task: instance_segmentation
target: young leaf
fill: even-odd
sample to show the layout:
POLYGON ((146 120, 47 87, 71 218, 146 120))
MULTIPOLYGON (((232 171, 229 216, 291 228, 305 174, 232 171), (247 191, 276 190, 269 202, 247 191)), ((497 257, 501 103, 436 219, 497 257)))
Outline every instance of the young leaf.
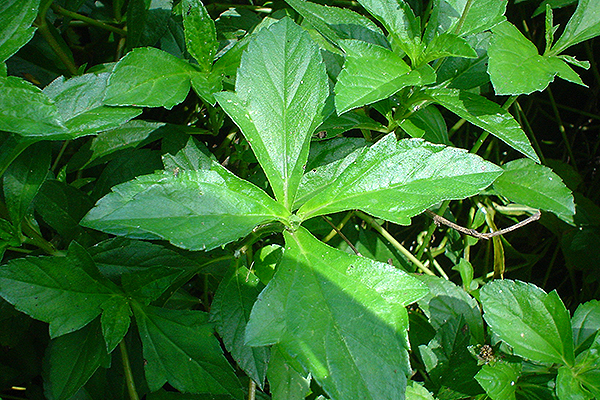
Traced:
POLYGON ((515 354, 538 362, 559 363, 573 366, 574 357, 573 350, 573 339, 569 314, 564 305, 555 291, 548 294, 541 289, 534 285, 519 281, 503 280, 489 282, 481 289, 481 301, 484 311, 484 318, 493 330, 502 340, 513 348, 515 354))
POLYGON ((134 180, 114 187, 111 193, 100 200, 97 204, 84 218, 81 223, 85 226, 118 235, 141 239, 165 239, 180 247, 195 250, 212 249, 238 239, 250 233, 255 226, 275 220, 288 218, 289 212, 254 185, 237 177, 218 164, 214 163, 211 170, 189 171, 176 173, 170 172, 162 172, 138 177, 134 180))
POLYGON ((242 370, 261 387, 264 383, 269 357, 269 350, 264 347, 249 347, 244 342, 244 334, 253 304, 263 287, 259 280, 251 271, 244 267, 239 267, 239 258, 232 263, 232 271, 221 282, 212 302, 210 320, 216 325, 216 329, 223 341, 225 346, 242 370))
POLYGON ((365 399, 396 399, 405 392, 406 376, 409 370, 406 334, 408 319, 404 306, 415 301, 425 294, 422 284, 405 273, 386 264, 348 254, 332 248, 315 239, 308 231, 301 227, 295 233, 284 232, 286 246, 283 258, 271 280, 254 305, 246 331, 247 345, 262 346, 278 343, 281 351, 299 361, 331 397, 340 400, 355 399, 358 392, 365 399))
POLYGON ((66 80, 63 75, 44 88, 43 92, 54 102, 62 118, 64 124, 73 138, 115 128, 141 114, 142 109, 133 107, 110 107, 102 104, 110 73, 95 74, 91 73, 66 80))
POLYGON ((338 44, 340 40, 347 39, 354 39, 377 45, 384 47, 389 47, 386 37, 377 25, 367 18, 349 9, 339 8, 318 4, 303 0, 286 0, 286 2, 324 36, 332 42, 338 44))
POLYGON ((484 365, 475 377, 479 384, 483 387, 487 394, 493 400, 516 400, 515 394, 517 388, 516 383, 520 375, 522 368, 520 364, 512 363, 502 361, 498 361, 494 363, 484 365))
POLYGON ((37 0, 6 0, 0 11, 0 21, 3 21, 0 27, 0 63, 8 59, 30 40, 33 36, 36 28, 31 26, 37 15, 39 3, 37 0))
POLYGON ((406 400, 435 400, 432 394, 420 384, 415 381, 410 380, 407 387, 406 394, 406 400))
POLYGON ((117 63, 112 74, 109 79, 104 100, 104 104, 116 106, 130 106, 163 107, 170 109, 184 100, 188 93, 191 85, 189 76, 198 71, 192 65, 165 52, 152 47, 136 48, 130 52, 117 63))
POLYGON ((286 357, 277 344, 271 348, 271 357, 269 362, 267 374, 269 382, 269 387, 273 400, 304 400, 310 392, 310 377, 297 371, 286 361, 286 357))
POLYGON ((66 257, 30 257, 15 259, 0 268, 0 295, 18 309, 34 318, 50 324, 50 336, 54 338, 82 328, 99 315, 102 311, 102 305, 118 292, 110 282, 102 278, 92 260, 79 245, 74 242, 69 247, 69 251, 66 257))
POLYGON ((200 0, 184 0, 181 4, 187 51, 197 60, 202 71, 209 72, 212 68, 212 63, 216 54, 218 44, 216 34, 215 24, 200 0))
POLYGON ((520 159, 508 163, 503 166, 505 171, 493 184, 494 191, 498 194, 506 197, 512 201, 530 207, 553 212, 561 219, 571 223, 575 212, 575 205, 571 191, 564 184, 559 176, 546 167, 535 163, 528 159, 520 159))
POLYGON ((406 225, 410 223, 410 219, 436 203, 448 199, 460 199, 477 194, 497 178, 501 172, 500 168, 480 158, 461 149, 431 144, 418 139, 410 139, 397 141, 393 132, 382 139, 366 151, 362 151, 339 175, 334 177, 327 186, 300 207, 297 215, 304 220, 315 216, 353 209, 360 209, 375 216, 400 224, 406 225))
POLYGON ((566 80, 585 86, 577 74, 568 66, 566 62, 555 56, 539 56, 537 48, 513 25, 506 21, 492 28, 493 36, 488 52, 489 57, 488 72, 497 95, 505 95, 529 94, 535 91, 543 91, 553 80, 556 75, 566 80))
POLYGON ((590 343, 600 330, 600 301, 596 300, 592 300, 578 306, 572 318, 572 324, 575 351, 577 355, 582 350, 589 347, 590 343))
POLYGON ((359 0, 360 4, 383 25, 390 35, 393 48, 400 49, 406 53, 414 64, 420 56, 424 46, 421 44, 420 37, 421 29, 419 19, 416 18, 413 11, 408 4, 402 0, 359 0))
POLYGON ((30 136, 53 140, 58 140, 66 138, 66 129, 56 106, 45 94, 32 84, 20 78, 9 76, 0 78, 0 130, 17 133, 24 136, 30 136))
POLYGON ((76 331, 51 340, 46 352, 44 368, 45 382, 45 393, 48 398, 56 400, 66 400, 71 398, 90 378, 101 365, 108 366, 111 361, 100 329, 100 325, 97 320, 76 331))
POLYGON ((289 18, 285 18, 267 28, 263 28, 250 43, 242 58, 236 81, 236 93, 224 92, 215 95, 219 103, 240 128, 250 144, 270 183, 277 200, 289 209, 292 205, 308 154, 310 137, 315 128, 322 122, 322 108, 329 93, 325 68, 318 49, 307 33, 289 18))
POLYGON ((113 297, 102 305, 103 311, 101 318, 102 331, 102 335, 104 338, 107 351, 111 353, 122 340, 127 333, 130 325, 130 321, 132 313, 128 299, 120 296, 116 297, 113 297))
POLYGON ((497 104, 481 96, 461 90, 438 88, 440 89, 425 89, 425 96, 475 125, 485 130, 500 139, 513 148, 535 161, 539 163, 539 158, 536 154, 527 136, 516 121, 509 112, 501 107, 497 104))
POLYGON ((171 310, 148 306, 144 307, 134 303, 134 313, 142 341, 144 358, 148 362, 145 366, 146 379, 151 392, 159 389, 167 382, 177 389, 183 392, 214 394, 228 394, 235 398, 241 398, 243 393, 239 382, 227 360, 224 356, 219 343, 214 335, 212 326, 207 323, 207 314, 200 311, 191 311, 171 310))
POLYGON ((428 45, 420 60, 419 66, 439 58, 453 56, 467 58, 476 58, 477 54, 474 49, 470 46, 466 40, 456 35, 448 33, 444 33, 435 37, 428 45))
POLYGON ((576 10, 566 26, 563 33, 551 49, 551 53, 555 54, 559 54, 567 48, 576 44, 600 35, 600 0, 579 0, 576 10))
POLYGON ((435 71, 427 65, 415 70, 413 70, 395 53, 383 47, 356 40, 345 40, 340 43, 346 54, 344 69, 340 72, 335 88, 335 101, 337 114, 340 115, 354 108, 373 103, 388 97, 407 86, 429 84, 435 82, 435 71))

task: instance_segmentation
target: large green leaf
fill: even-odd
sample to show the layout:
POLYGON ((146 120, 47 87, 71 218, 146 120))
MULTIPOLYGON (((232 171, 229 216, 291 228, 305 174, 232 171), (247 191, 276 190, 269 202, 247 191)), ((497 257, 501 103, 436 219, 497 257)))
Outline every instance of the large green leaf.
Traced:
POLYGON ((246 331, 247 343, 255 347, 278 343, 281 350, 301 363, 333 399, 355 399, 358 392, 363 399, 399 399, 404 393, 409 370, 406 333, 408 322, 405 306, 417 300, 426 293, 421 283, 407 274, 386 264, 348 254, 332 248, 315 239, 308 231, 301 227, 293 233, 284 231, 286 246, 283 258, 276 270, 275 275, 255 303, 246 331))
POLYGON ((288 208, 292 205, 308 154, 310 137, 313 131, 323 120, 322 112, 328 89, 326 73, 318 48, 312 41, 308 33, 298 26, 290 18, 285 18, 267 28, 263 28, 250 43, 242 58, 236 81, 236 93, 225 92, 216 94, 218 102, 240 128, 247 139, 266 174, 277 200, 288 208))
POLYGON ((577 353, 590 345, 591 342, 600 330, 600 301, 596 300, 592 300, 578 306, 572 318, 572 323, 574 342, 574 346, 577 353))
POLYGON ((117 63, 112 74, 109 79, 104 100, 105 104, 116 106, 137 106, 158 107, 162 106, 169 109, 183 101, 187 95, 191 86, 190 80, 192 75, 200 73, 192 65, 165 52, 152 47, 136 48, 130 52, 117 63))
POLYGON ((401 50, 407 54, 413 63, 419 58, 424 47, 421 43, 420 36, 421 31, 419 19, 415 17, 414 12, 405 0, 359 0, 360 4, 383 25, 390 35, 393 47, 401 50))
POLYGON ((45 372, 45 391, 47 398, 55 400, 66 400, 71 398, 90 378, 101 365, 108 366, 111 361, 97 320, 76 331, 51 340, 46 352, 45 372))
POLYGON ((200 311, 172 310, 148 306, 144 307, 134 304, 134 312, 143 345, 146 378, 151 392, 158 390, 167 382, 177 389, 183 392, 214 394, 227 394, 237 399, 243 396, 240 384, 232 368, 225 357, 211 325, 207 323, 207 314, 200 311))
POLYGON ((181 4, 187 51, 198 61, 198 64, 203 71, 208 72, 212 69, 212 63, 216 54, 218 44, 216 34, 215 24, 200 0, 184 0, 181 4))
POLYGON ((558 363, 572 365, 574 360, 572 331, 569 314, 555 290, 548 294, 535 285, 519 281, 503 280, 488 283, 481 289, 481 301, 484 311, 484 318, 494 332, 505 342, 513 348, 515 354, 539 362, 558 363))
POLYGON ((256 276, 245 267, 239 265, 239 259, 232 263, 233 270, 221 282, 211 305, 211 322, 215 323, 217 331, 224 342, 225 346, 239 366, 243 369, 246 374, 262 387, 266 376, 269 359, 269 350, 264 347, 250 347, 245 344, 244 339, 245 328, 249 318, 252 307, 258 295, 264 286, 256 276))
POLYGON ((45 139, 66 139, 66 129, 56 106, 44 93, 32 84, 20 78, 9 76, 0 78, 0 130, 17 133, 24 136, 34 136, 45 139))
POLYGON ((211 249, 238 239, 250 233, 254 227, 260 224, 279 219, 285 219, 289 213, 257 187, 237 177, 215 162, 211 170, 187 171, 178 173, 162 172, 138 177, 134 180, 114 187, 112 192, 99 201, 95 207, 82 219, 82 225, 118 235, 142 239, 165 239, 180 247, 195 250, 211 249))
POLYGON ((527 136, 516 121, 509 112, 493 102, 481 96, 462 90, 440 88, 438 89, 427 89, 424 94, 433 101, 443 106, 454 113, 475 125, 485 130, 500 139, 513 148, 535 161, 539 163, 539 158, 536 154, 527 136))
POLYGON ((575 12, 567 24, 561 36, 551 49, 551 53, 555 54, 559 54, 567 48, 576 44, 600 35, 600 0, 579 0, 577 8, 575 12))
POLYGON ((102 310, 102 305, 118 292, 110 282, 101 277, 94 263, 84 250, 77 243, 73 242, 66 257, 30 257, 15 259, 0 268, 0 295, 18 309, 36 319, 50 323, 50 337, 57 337, 79 329, 86 325, 99 315, 102 310))
POLYGON ((37 15, 39 0, 6 0, 0 8, 0 20, 2 23, 0 26, 0 63, 4 62, 15 53, 33 37, 36 28, 31 26, 37 15))
POLYGON ((474 1, 466 0, 439 0, 434 2, 434 6, 431 17, 428 23, 426 36, 434 36, 446 32, 452 33, 461 36, 466 36, 482 32, 492 27, 505 19, 504 14, 507 3, 503 0, 478 0, 474 1))
POLYGON ((406 86, 417 85, 423 85, 435 82, 435 71, 427 65, 412 71, 409 66, 395 53, 383 47, 357 40, 343 40, 341 45, 346 54, 344 69, 340 72, 335 88, 335 102, 338 115, 357 107, 373 103, 390 96, 406 86))
POLYGON ((488 52, 489 57, 488 72, 497 95, 504 95, 529 94, 535 91, 543 91, 553 80, 556 75, 566 80, 585 86, 577 74, 570 68, 566 62, 555 56, 540 56, 534 44, 527 39, 516 27, 509 22, 506 21, 492 28, 493 35, 488 52))
POLYGON ((367 18, 349 9, 339 8, 318 4, 303 0, 286 0, 287 3, 324 36, 334 43, 338 43, 341 39, 355 39, 385 47, 389 46, 384 34, 377 25, 367 18))
POLYGON ((484 389, 488 395, 493 400, 516 400, 515 393, 517 388, 516 383, 522 368, 520 364, 510 363, 502 361, 498 361, 492 364, 487 364, 482 367, 475 377, 478 382, 484 389))
POLYGON ((520 159, 508 163, 503 166, 505 171, 494 183, 493 187, 495 192, 514 202, 534 208, 552 212, 565 221, 572 223, 575 207, 574 200, 571 192, 558 176, 547 167, 535 163, 528 159, 520 159))
POLYGON ((298 211, 298 216, 302 219, 357 208, 378 217, 400 224, 406 225, 410 223, 410 218, 420 213, 429 207, 443 200, 465 198, 476 194, 491 184, 501 174, 501 168, 461 149, 431 144, 418 139, 409 139, 397 141, 393 133, 388 135, 367 150, 358 150, 360 154, 351 153, 348 157, 355 157, 354 161, 350 163, 319 192, 304 204, 298 211))
POLYGON ((133 107, 113 107, 102 105, 110 73, 95 74, 91 73, 72 78, 68 80, 61 76, 45 87, 43 91, 55 104, 62 118, 63 122, 73 137, 96 133, 100 131, 113 129, 142 113, 142 109, 133 107))

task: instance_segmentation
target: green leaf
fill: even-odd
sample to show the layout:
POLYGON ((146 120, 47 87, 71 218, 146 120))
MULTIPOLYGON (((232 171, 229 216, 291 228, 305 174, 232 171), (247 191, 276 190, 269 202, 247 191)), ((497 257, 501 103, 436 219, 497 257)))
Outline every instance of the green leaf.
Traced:
POLYGON ((332 179, 329 184, 304 204, 298 211, 298 216, 304 220, 315 216, 353 209, 360 209, 375 216, 403 225, 409 224, 411 217, 417 215, 429 207, 443 200, 464 198, 477 194, 497 178, 501 172, 500 168, 461 149, 431 144, 418 139, 409 139, 397 141, 393 132, 382 139, 367 150, 362 151, 357 156, 353 152, 347 157, 356 157, 340 174, 332 179))
POLYGON ((560 177, 547 167, 535 163, 528 159, 518 159, 503 165, 505 171, 494 183, 493 188, 496 193, 506 197, 513 202, 534 208, 552 212, 564 221, 572 223, 575 212, 575 206, 572 193, 562 181, 560 177))
POLYGON ((123 289, 127 294, 144 304, 147 305, 156 300, 175 282, 176 282, 183 272, 181 268, 172 268, 156 266, 139 270, 131 273, 123 274, 121 278, 123 289))
POLYGON ((216 34, 215 24, 200 0, 183 0, 181 4, 187 51, 198 61, 198 64, 203 71, 207 72, 212 69, 212 63, 216 55, 218 44, 216 34))
POLYGON ((207 73, 203 72, 194 72, 191 76, 191 85, 198 96, 207 103, 213 106, 217 103, 214 94, 222 90, 222 75, 218 72, 207 73))
POLYGON ((193 170, 210 169, 214 158, 205 146, 201 144, 191 137, 190 137, 184 148, 183 148, 174 155, 168 154, 163 155, 163 162, 166 170, 170 171, 183 170, 193 170))
POLYGON ((191 85, 189 76, 197 71, 192 65, 165 52, 151 47, 136 48, 130 52, 117 63, 112 74, 109 79, 104 100, 105 104, 116 106, 158 107, 162 106, 169 109, 183 101, 187 95, 191 85))
POLYGON ((46 352, 44 369, 45 379, 45 394, 49 399, 58 400, 66 400, 71 398, 91 377, 98 368, 102 365, 106 366, 110 364, 110 358, 106 348, 98 322, 96 321, 76 331, 51 340, 46 352))
POLYGON ((393 48, 401 50, 406 53, 414 64, 421 54, 424 46, 421 44, 420 35, 421 31, 420 20, 416 18, 413 11, 407 3, 402 0, 359 0, 359 3, 373 16, 381 23, 390 35, 393 48))
POLYGON ((493 330, 502 340, 513 348, 515 354, 539 362, 558 363, 572 365, 574 360, 572 330, 568 311, 555 291, 548 294, 541 289, 534 285, 519 281, 504 280, 490 282, 483 287, 480 294, 484 312, 484 318, 493 330))
POLYGON ((576 365, 570 373, 581 385, 595 396, 594 398, 600 398, 600 333, 596 333, 594 340, 590 348, 578 355, 576 359, 576 365))
POLYGON ((556 380, 556 393, 559 400, 590 400, 594 398, 591 393, 584 391, 580 383, 569 367, 563 366, 558 369, 558 374, 556 380))
POLYGON ((6 77, 0 77, 0 130, 17 133, 24 136, 30 136, 53 140, 65 138, 66 129, 55 104, 39 89, 25 80, 11 76, 6 77))
POLYGON ((566 26, 563 33, 551 49, 551 53, 555 54, 559 54, 567 48, 576 44, 600 35, 600 0, 579 0, 576 10, 566 26))
POLYGON ((520 364, 499 361, 494 363, 484 365, 475 377, 478 382, 484 389, 488 395, 493 400, 516 400, 515 394, 517 388, 516 383, 520 375, 522 368, 520 364))
POLYGON ((489 57, 488 72, 497 95, 505 95, 529 94, 535 91, 543 91, 553 80, 556 75, 566 80, 585 86, 577 74, 561 59, 555 56, 540 56, 534 44, 529 41, 514 25, 506 21, 492 28, 493 36, 488 52, 489 57))
POLYGON ((236 81, 236 93, 224 92, 215 95, 219 103, 240 128, 250 144, 270 183, 277 200, 289 209, 294 200, 308 154, 310 137, 315 128, 321 123, 323 106, 329 93, 324 65, 317 47, 310 38, 309 34, 287 17, 267 28, 262 29, 250 43, 242 58, 236 81))
POLYGON ((406 391, 406 400, 435 400, 432 394, 420 384, 416 382, 411 380, 408 385, 406 391))
POLYGON ((61 76, 45 87, 43 91, 55 104, 67 129, 72 137, 77 137, 115 128, 137 116, 143 111, 139 108, 129 107, 111 107, 103 105, 102 101, 105 94, 110 72, 100 74, 87 74, 75 77, 68 80, 61 76))
POLYGON ((3 21, 0 27, 0 64, 8 59, 14 54, 32 38, 37 28, 31 26, 37 15, 39 3, 39 0, 7 0, 0 10, 0 21, 3 21))
POLYGON ((290 213, 275 202, 259 188, 237 177, 215 162, 211 170, 183 171, 176 175, 171 172, 160 172, 150 175, 141 176, 132 181, 113 187, 112 192, 100 200, 97 204, 84 218, 81 223, 85 226, 118 235, 141 239, 154 239, 163 238, 180 247, 195 250, 212 249, 238 239, 250 233, 255 226, 275 220, 284 220, 290 213))
POLYGON ((487 131, 518 151, 535 161, 539 163, 539 158, 536 154, 527 136, 516 121, 509 112, 493 102, 481 96, 461 90, 449 89, 429 89, 425 90, 425 95, 435 102, 443 106, 454 113, 475 125, 487 131))
POLYGON ((476 301, 462 289, 450 281, 442 278, 433 276, 422 275, 417 278, 427 285, 429 289, 429 293, 419 301, 419 306, 428 317, 431 324, 438 330, 446 321, 462 316, 467 324, 472 335, 476 342, 480 343, 484 343, 484 336, 483 321, 481 315, 481 311, 476 301))
POLYGON ((22 222, 29 211, 35 197, 47 176, 50 167, 51 157, 51 148, 48 143, 36 143, 24 151, 10 166, 4 176, 3 185, 5 203, 11 220, 17 231, 20 231, 22 222))
POLYGON ((574 345, 576 354, 588 347, 595 336, 600 329, 600 301, 596 300, 592 300, 578 306, 571 320, 573 331, 574 345))
POLYGON ((491 28, 505 19, 504 15, 507 3, 503 0, 480 0, 476 1, 458 0, 440 0, 435 6, 428 24, 426 36, 430 35, 434 36, 445 32, 449 32, 464 37, 470 35, 479 33, 491 28))
POLYGON ((427 65, 415 70, 411 70, 401 57, 386 48, 357 40, 344 40, 341 44, 346 54, 344 69, 340 72, 335 88, 335 102, 337 114, 340 115, 354 108, 369 104, 387 98, 406 86, 417 85, 423 85, 435 82, 435 71, 427 65))
MULTIPOLYGON (((333 138, 353 129, 363 129, 380 131, 384 131, 385 127, 379 122, 359 112, 347 112, 339 116, 335 113, 331 114, 317 129, 319 139, 324 133, 327 138, 333 138)), ((310 149, 314 146, 313 142, 310 149)))
POLYGON ((102 333, 108 353, 111 353, 123 339, 129 329, 132 312, 128 300, 124 297, 118 296, 120 297, 114 297, 102 305, 103 312, 101 317, 102 333))
POLYGON ((435 37, 427 46, 426 50, 422 56, 419 65, 425 64, 436 59, 451 56, 470 58, 477 58, 477 53, 469 44, 466 40, 456 35, 448 33, 444 33, 435 37))
POLYGON ((30 257, 15 259, 9 262, 0 269, 0 295, 18 309, 34 318, 50 324, 50 336, 54 338, 77 330, 88 324, 101 313, 103 304, 117 293, 107 280, 102 278, 92 260, 79 245, 74 242, 69 246, 69 251, 66 257, 30 257))
POLYGON ((287 362, 287 358, 278 345, 274 345, 272 349, 267 373, 271 395, 273 400, 304 400, 310 392, 310 376, 307 374, 303 374, 297 371, 287 362))
POLYGON ((244 333, 252 307, 263 286, 254 274, 244 266, 239 266, 239 258, 232 263, 232 271, 221 282, 211 305, 211 322, 215 323, 216 329, 233 358, 244 372, 261 387, 263 386, 269 361, 269 350, 265 347, 249 347, 244 342, 244 333))
POLYGON ((367 18, 349 9, 331 7, 302 0, 286 0, 286 2, 327 39, 334 43, 339 44, 339 40, 348 39, 355 39, 385 47, 390 47, 381 29, 377 25, 367 18))
POLYGON ((278 343, 281 351, 300 362, 333 399, 355 399, 358 392, 365 399, 396 399, 405 392, 406 376, 409 370, 406 333, 408 322, 405 306, 417 300, 426 293, 421 284, 407 274, 386 264, 348 254, 332 248, 316 239, 301 226, 295 233, 284 232, 286 246, 283 258, 271 280, 254 305, 246 331, 247 345, 262 346, 278 343))
POLYGON ((237 399, 243 396, 240 384, 233 370, 224 356, 219 343, 214 335, 212 326, 207 323, 207 314, 199 311, 185 311, 164 309, 150 306, 143 307, 135 303, 133 309, 142 340, 144 358, 147 362, 145 366, 146 377, 150 391, 156 391, 167 382, 178 390, 185 392, 215 394, 228 394, 237 399))
POLYGON ((422 138, 427 141, 438 144, 450 145, 446 123, 440 111, 433 105, 429 105, 411 114, 408 118, 400 122, 400 127, 412 137, 415 138, 422 138))
POLYGON ((487 52, 492 34, 488 31, 486 31, 466 38, 467 43, 477 52, 477 58, 468 58, 450 57, 443 60, 437 70, 437 82, 440 83, 450 80, 448 88, 467 90, 477 88, 488 83, 490 79, 487 69, 488 59, 487 52))

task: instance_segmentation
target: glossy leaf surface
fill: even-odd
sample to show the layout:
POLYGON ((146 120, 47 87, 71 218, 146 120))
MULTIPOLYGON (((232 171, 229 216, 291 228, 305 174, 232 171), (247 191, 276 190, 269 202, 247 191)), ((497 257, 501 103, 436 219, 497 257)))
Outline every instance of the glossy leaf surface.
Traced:
POLYGON ((468 58, 476 58, 477 54, 474 49, 470 46, 466 40, 456 35, 448 33, 444 33, 435 37, 428 45, 420 61, 420 64, 428 63, 439 58, 452 56, 468 58))
POLYGON ((537 286, 519 281, 504 280, 487 283, 481 290, 481 300, 484 311, 484 318, 496 334, 505 342, 513 348, 515 354, 540 362, 572 364, 574 359, 572 334, 569 313, 555 291, 548 294, 537 286))
POLYGON ((313 376, 331 397, 338 399, 354 399, 359 392, 365 399, 397 399, 405 390, 408 366, 406 332, 408 321, 405 307, 425 294, 422 284, 402 271, 385 264, 347 254, 326 245, 316 239, 303 227, 293 233, 284 232, 286 246, 283 258, 273 278, 259 297, 253 309, 246 331, 248 345, 261 346, 278 343, 281 350, 299 361, 313 376))
POLYGON ((15 53, 32 38, 35 32, 36 28, 31 26, 37 14, 39 3, 37 0, 6 0, 0 9, 0 20, 2 24, 0 28, 0 63, 6 60, 15 53))
POLYGON ((475 125, 489 132, 513 148, 535 161, 539 163, 539 158, 536 154, 527 136, 510 113, 495 103, 481 96, 468 92, 460 90, 439 88, 441 89, 429 89, 425 90, 425 95, 435 102, 443 106, 454 113, 475 125))
POLYGON ((218 102, 240 128, 251 146, 258 160, 265 172, 278 201, 289 208, 293 202, 308 154, 310 135, 323 119, 321 114, 325 100, 328 95, 327 79, 324 66, 318 49, 306 32, 289 19, 285 18, 267 28, 262 29, 250 43, 242 58, 236 81, 236 93, 223 92, 216 95, 218 102))
POLYGON ((551 49, 552 53, 558 54, 565 50, 566 48, 594 37, 600 35, 600 1, 596 0, 579 0, 576 10, 566 26, 563 33, 551 49))
POLYGON ((211 170, 189 171, 179 173, 163 172, 142 176, 113 188, 111 193, 101 199, 82 221, 83 225, 99 230, 132 238, 145 239, 163 238, 180 247, 197 250, 211 249, 238 239, 250 233, 254 227, 260 224, 287 217, 288 212, 257 187, 235 176, 219 165, 215 163, 211 170))
POLYGON ((218 45, 215 26, 214 22, 200 0, 184 0, 181 5, 186 42, 187 50, 197 60, 201 70, 209 72, 212 68, 212 63, 216 54, 218 45))
POLYGON ((271 354, 267 374, 269 381, 271 395, 273 400, 304 400, 310 392, 310 377, 297 371, 287 362, 287 358, 282 352, 279 345, 275 345, 271 347, 271 354))
POLYGON ((521 365, 499 361, 495 363, 484 365, 475 377, 479 383, 485 390, 492 400, 516 400, 515 394, 517 388, 516 383, 522 370, 521 365))
POLYGON ((378 217, 400 224, 409 224, 411 217, 420 213, 437 202, 447 199, 458 199, 474 195, 486 187, 498 177, 501 171, 498 167, 480 158, 460 149, 431 144, 418 139, 396 140, 394 134, 389 134, 367 150, 358 155, 352 153, 347 157, 357 157, 339 175, 334 177, 326 187, 309 200, 299 209, 298 214, 302 219, 357 208, 378 217))
POLYGON ((600 330, 600 301, 596 300, 592 300, 590 301, 579 305, 573 315, 572 322, 574 345, 576 353, 587 344, 588 346, 600 330))
POLYGON ((433 10, 433 14, 429 24, 427 30, 435 34, 440 34, 446 32, 450 32, 463 37, 472 34, 476 34, 488 29, 505 19, 504 15, 507 3, 503 0, 482 0, 470 2, 466 0, 439 0, 433 10))
POLYGON ((503 166, 505 171, 494 183, 493 187, 496 192, 514 202, 534 208, 552 212, 565 221, 572 223, 572 219, 575 212, 575 206, 572 194, 560 177, 547 167, 535 163, 528 159, 520 159, 508 163, 503 166))

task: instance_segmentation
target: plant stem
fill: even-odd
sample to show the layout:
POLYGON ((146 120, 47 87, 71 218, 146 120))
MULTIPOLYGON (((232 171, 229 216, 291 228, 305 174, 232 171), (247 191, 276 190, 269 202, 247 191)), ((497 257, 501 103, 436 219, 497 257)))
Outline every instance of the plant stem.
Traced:
POLYGON ((248 400, 255 400, 256 398, 256 384, 251 378, 249 384, 248 400))
POLYGON ((463 26, 471 7, 473 3, 473 0, 467 0, 467 2, 464 9, 462 14, 455 28, 453 33, 457 35, 459 34, 463 26))
POLYGON ((345 216, 339 224, 338 225, 336 230, 335 228, 322 240, 325 244, 326 243, 332 239, 338 232, 339 230, 340 232, 348 221, 349 221, 353 214, 353 211, 349 211, 345 216))
POLYGON ((78 74, 78 69, 73 62, 63 50, 58 42, 51 32, 44 14, 42 18, 41 12, 36 19, 35 24, 38 28, 38 30, 42 36, 50 46, 57 55, 68 71, 70 75, 74 76, 78 74))
POLYGON ((122 360, 125 377, 130 400, 139 400, 139 397, 137 393, 129 359, 127 349, 123 338, 119 344, 119 347, 122 360))
POLYGON ((540 146, 526 116, 524 111, 518 102, 515 102, 518 114, 519 113, 524 124, 523 124, 526 130, 535 150, 539 157, 543 165, 545 162, 545 158, 543 154, 540 146))
POLYGON ((553 111, 557 120, 558 126, 560 132, 572 165, 574 169, 578 172, 578 169, 576 164, 575 159, 571 146, 570 142, 567 137, 565 128, 561 118, 551 89, 548 86, 547 90, 550 100, 553 111))
POLYGON ((355 214, 366 222, 386 239, 402 254, 406 257, 422 272, 428 275, 436 276, 430 269, 429 269, 420 261, 409 251, 400 243, 372 217, 366 214, 361 211, 356 211, 355 214))
POLYGON ((121 36, 126 36, 127 32, 124 30, 110 25, 86 16, 66 9, 56 4, 52 4, 51 8, 57 13, 70 18, 82 21, 88 24, 111 32, 119 34, 121 36))
MULTIPOLYGON (((432 238, 434 232, 437 227, 437 225, 433 222, 429 225, 426 236, 424 237, 422 245, 418 249, 416 257, 421 260, 426 248, 429 247, 430 242, 432 238)), ((446 200, 442 202, 442 203, 439 209, 439 215, 443 215, 447 209, 449 205, 450 200, 446 200)))
POLYGON ((361 254, 348 238, 342 233, 340 229, 339 229, 330 221, 324 216, 321 216, 323 220, 325 220, 333 229, 349 246, 354 252, 357 256, 362 256, 361 254))

